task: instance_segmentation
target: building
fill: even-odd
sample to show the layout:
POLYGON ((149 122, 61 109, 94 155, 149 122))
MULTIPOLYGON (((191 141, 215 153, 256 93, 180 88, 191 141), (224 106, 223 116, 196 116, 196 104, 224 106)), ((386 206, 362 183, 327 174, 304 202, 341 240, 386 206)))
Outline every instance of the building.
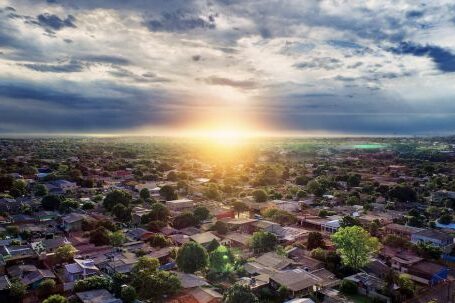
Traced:
POLYGON ((410 226, 392 223, 385 226, 384 229, 385 234, 390 235, 394 235, 398 236, 411 240, 412 233, 413 234, 417 233, 423 230, 422 228, 418 228, 410 226))
POLYGON ((178 212, 186 210, 191 210, 194 206, 193 200, 187 199, 179 199, 175 200, 167 201, 166 202, 165 204, 168 209, 172 211, 178 212))
POLYGON ((420 231, 411 235, 411 242, 415 244, 422 243, 428 243, 435 247, 440 248, 442 252, 446 253, 450 253, 454 245, 454 237, 444 232, 432 229, 427 229, 420 231))
POLYGON ((86 216, 78 213, 71 213, 63 217, 63 227, 66 232, 79 231, 83 230, 82 229, 82 224, 86 216))
POLYGON ((285 287, 291 292, 293 297, 300 295, 305 295, 310 293, 316 290, 319 281, 317 277, 310 273, 302 269, 298 268, 296 269, 280 271, 270 274, 270 284, 273 288, 277 289, 281 286, 285 287))
POLYGON ((192 235, 190 237, 191 240, 206 247, 209 245, 212 240, 220 241, 220 238, 210 232, 203 232, 205 233, 200 233, 192 235))
POLYGON ((122 303, 122 300, 114 297, 115 296, 105 289, 97 289, 88 291, 82 292, 80 292, 76 293, 77 298, 83 303, 122 303))
POLYGON ((66 264, 64 267, 64 274, 66 282, 74 282, 74 281, 98 274, 99 270, 92 259, 74 259, 75 263, 66 264))

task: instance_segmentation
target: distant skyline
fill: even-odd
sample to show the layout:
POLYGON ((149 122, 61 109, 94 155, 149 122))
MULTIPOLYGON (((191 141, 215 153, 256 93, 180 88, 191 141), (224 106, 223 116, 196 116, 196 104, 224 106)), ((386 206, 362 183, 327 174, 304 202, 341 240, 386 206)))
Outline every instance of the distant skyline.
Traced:
POLYGON ((339 0, 260 1, 234 0, 134 0, 126 1, 86 0, 10 1, 0 0, 0 135, 51 134, 133 134, 145 135, 212 134, 241 132, 264 135, 455 135, 455 5, 454 1, 376 0, 355 1, 339 0))

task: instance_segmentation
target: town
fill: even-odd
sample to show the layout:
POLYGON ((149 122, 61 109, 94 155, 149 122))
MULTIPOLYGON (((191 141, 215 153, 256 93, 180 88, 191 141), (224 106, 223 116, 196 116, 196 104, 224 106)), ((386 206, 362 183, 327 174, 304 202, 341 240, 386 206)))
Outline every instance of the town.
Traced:
POLYGON ((455 294, 453 271, 455 267, 454 241, 455 227, 453 211, 455 207, 455 137, 417 138, 256 139, 241 146, 202 143, 188 139, 168 138, 57 138, 0 139, 0 302, 56 302, 109 303, 156 302, 181 303, 287 302, 292 303, 330 302, 453 302, 455 294))

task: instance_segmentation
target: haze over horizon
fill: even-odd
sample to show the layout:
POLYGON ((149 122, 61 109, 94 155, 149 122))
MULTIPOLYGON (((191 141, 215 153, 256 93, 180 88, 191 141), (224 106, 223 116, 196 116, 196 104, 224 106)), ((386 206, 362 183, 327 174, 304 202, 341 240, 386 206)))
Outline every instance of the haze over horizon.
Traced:
POLYGON ((285 1, 197 0, 193 1, 157 0, 110 1, 62 0, 35 1, 27 0, 0 0, 0 135, 74 134, 197 135, 230 137, 246 135, 400 135, 453 134, 455 129, 455 39, 455 3, 447 0, 432 1, 328 0, 285 1))

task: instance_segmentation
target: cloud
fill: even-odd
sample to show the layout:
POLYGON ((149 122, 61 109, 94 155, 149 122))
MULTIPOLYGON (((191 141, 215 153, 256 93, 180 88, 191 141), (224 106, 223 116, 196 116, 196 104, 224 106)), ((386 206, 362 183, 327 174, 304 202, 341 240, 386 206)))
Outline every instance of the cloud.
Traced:
POLYGON ((80 72, 84 69, 84 65, 77 61, 71 61, 71 62, 64 64, 22 64, 27 68, 35 71, 44 72, 63 73, 67 73, 80 72))
POLYGON ((180 32, 189 31, 197 29, 214 29, 216 26, 215 20, 216 16, 211 14, 206 17, 196 16, 190 14, 177 11, 178 12, 167 13, 169 12, 164 13, 157 19, 153 19, 146 21, 146 25, 150 31, 157 32, 161 31, 168 32, 180 32))
POLYGON ((131 63, 130 60, 121 56, 109 55, 86 55, 84 56, 78 57, 79 60, 82 60, 87 62, 98 63, 106 64, 123 65, 128 65, 131 63))
POLYGON ((234 80, 226 78, 214 76, 212 76, 205 79, 202 79, 207 83, 213 85, 217 85, 228 86, 236 88, 245 89, 252 89, 257 88, 257 83, 252 80, 234 80))
POLYGON ((431 58, 436 65, 439 70, 443 72, 455 72, 455 54, 454 54, 448 50, 438 46, 428 45, 423 45, 415 44, 411 42, 402 42, 399 46, 390 49, 393 53, 403 55, 411 55, 421 57, 426 57, 431 58))
POLYGON ((64 19, 62 19, 56 15, 45 13, 37 16, 38 23, 42 26, 57 31, 62 29, 66 27, 75 28, 76 26, 74 23, 76 20, 74 16, 70 15, 66 16, 68 17, 64 19))
POLYGON ((299 69, 318 69, 333 70, 339 68, 343 66, 343 64, 339 59, 327 57, 323 57, 321 58, 314 58, 314 59, 310 61, 300 62, 293 65, 295 67, 299 69))
POLYGON ((160 102, 172 100, 171 96, 164 92, 155 90, 143 90, 106 82, 96 83, 83 83, 69 82, 55 83, 51 85, 43 83, 18 80, 12 80, 0 79, 0 118, 1 124, 6 124, 24 131, 50 131, 54 132, 67 131, 106 131, 137 127, 155 123, 167 123, 173 119, 167 113, 166 107, 160 102))

